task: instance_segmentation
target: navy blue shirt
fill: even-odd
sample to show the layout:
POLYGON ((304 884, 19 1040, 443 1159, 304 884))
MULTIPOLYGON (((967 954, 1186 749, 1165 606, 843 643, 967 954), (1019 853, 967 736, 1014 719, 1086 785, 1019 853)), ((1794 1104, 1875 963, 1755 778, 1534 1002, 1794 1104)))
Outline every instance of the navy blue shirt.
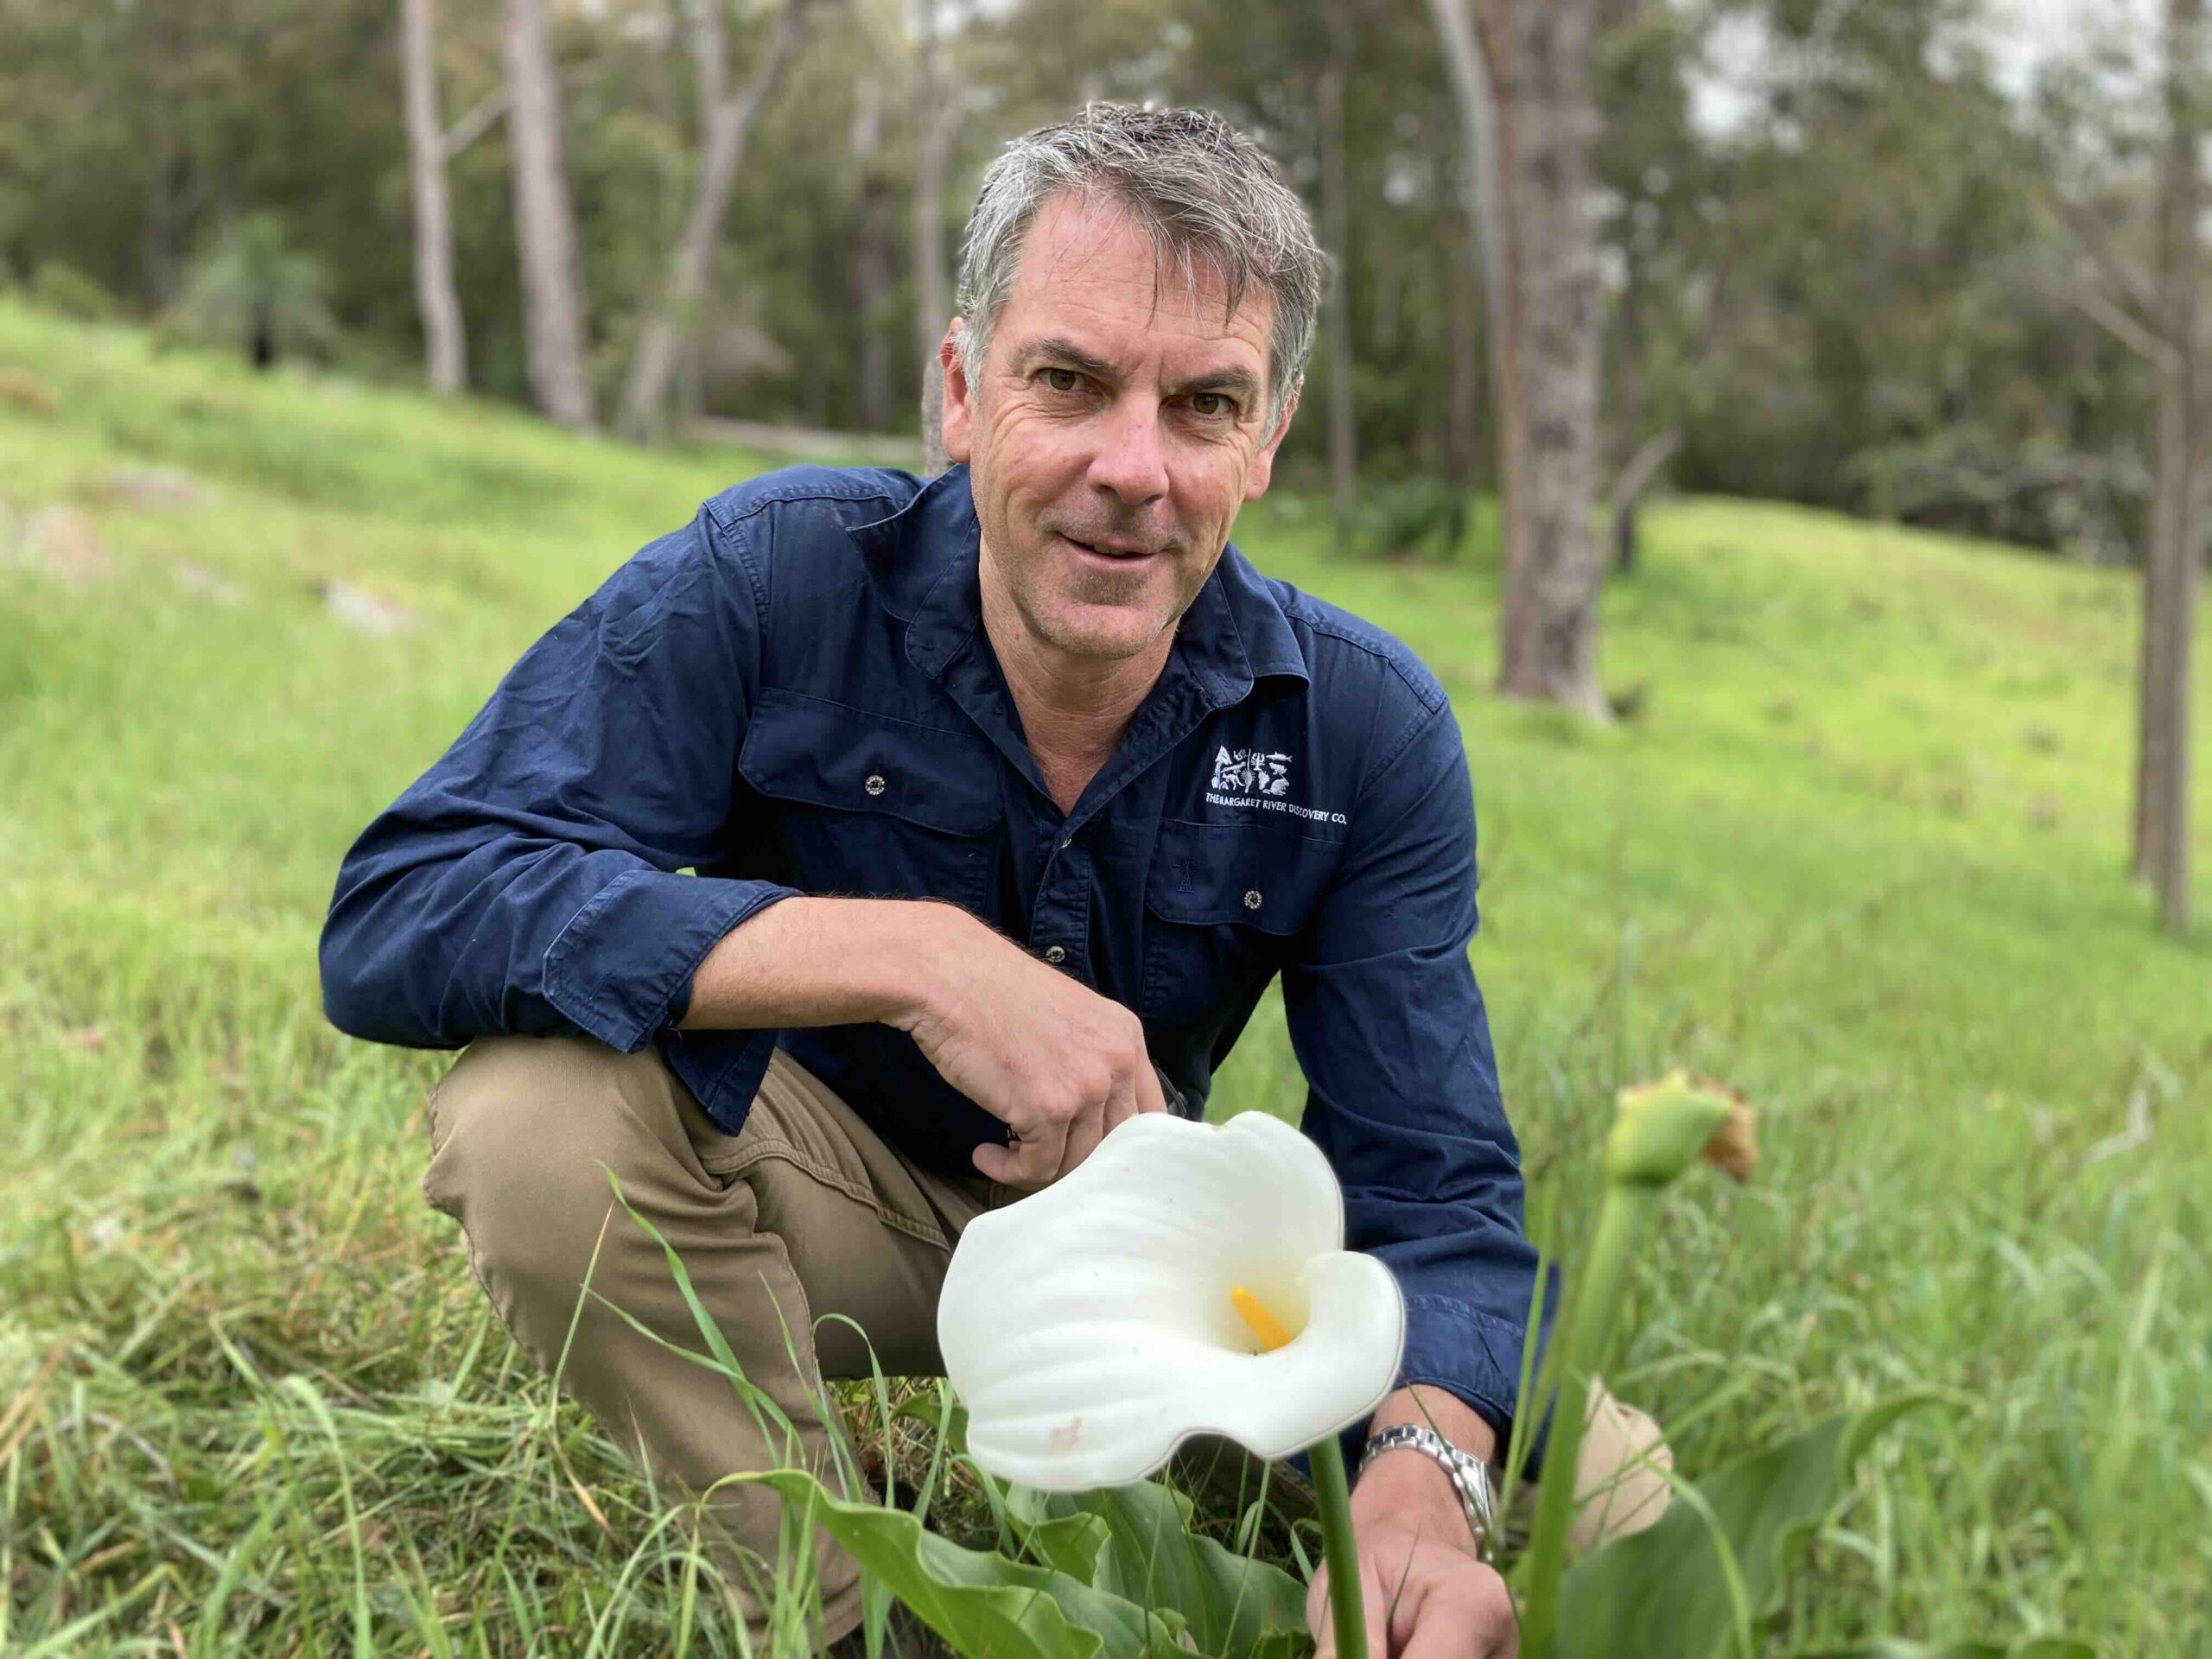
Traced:
POLYGON ((371 824, 344 861, 321 946, 326 1010, 342 1030, 378 1042, 448 1048, 489 1033, 583 1033, 626 1052, 654 1044, 721 1128, 737 1133, 774 1047, 783 1046, 910 1158, 945 1173, 971 1173, 970 1153, 1005 1128, 944 1081, 906 1034, 881 1025, 752 1032, 679 1032, 695 969, 717 940, 766 906, 795 893, 950 900, 1141 1016, 1150 1055, 1195 1110, 1267 985, 1280 974, 1292 1042, 1309 1088, 1302 1121, 1344 1187, 1350 1243, 1391 1266, 1408 1302, 1405 1379, 1446 1387, 1503 1432, 1512 1415, 1535 1258, 1522 1231, 1522 1180, 1468 946, 1477 927, 1476 826, 1463 740, 1440 685, 1402 645, 1345 613, 1261 574, 1231 545, 1184 617, 1166 669, 1071 814, 1050 799, 980 620, 977 521, 964 467, 924 486, 905 473, 806 467, 770 474, 713 499, 688 526, 647 546, 526 652, 446 755, 371 824))

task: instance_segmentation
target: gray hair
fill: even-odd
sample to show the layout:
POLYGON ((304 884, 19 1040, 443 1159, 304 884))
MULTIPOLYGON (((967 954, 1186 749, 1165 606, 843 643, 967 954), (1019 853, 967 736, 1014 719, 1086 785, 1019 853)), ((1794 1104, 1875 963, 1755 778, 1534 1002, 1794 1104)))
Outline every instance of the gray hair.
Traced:
POLYGON ((1144 110, 1124 105, 1093 102, 1071 119, 1036 129, 1011 142, 985 173, 965 233, 956 302, 966 324, 960 348, 971 382, 982 370, 994 323, 1010 290, 1027 229, 1046 201, 1062 190, 1103 196, 1129 210, 1150 233, 1163 260, 1173 260, 1187 287, 1195 285, 1201 264, 1219 274, 1227 288, 1227 315, 1232 315, 1253 283, 1264 284, 1275 300, 1269 348, 1268 432, 1276 429, 1309 361, 1326 267, 1301 201, 1259 145, 1209 111, 1189 108, 1144 110))

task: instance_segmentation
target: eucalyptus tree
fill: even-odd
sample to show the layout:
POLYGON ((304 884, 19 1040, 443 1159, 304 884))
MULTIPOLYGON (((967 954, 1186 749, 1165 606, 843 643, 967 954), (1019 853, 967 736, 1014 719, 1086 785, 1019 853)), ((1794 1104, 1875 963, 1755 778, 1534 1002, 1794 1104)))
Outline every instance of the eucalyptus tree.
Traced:
POLYGON ((944 214, 944 185, 948 151, 956 130, 961 101, 947 96, 940 0, 915 0, 913 113, 916 135, 911 219, 915 302, 915 349, 923 366, 919 414, 923 440, 923 471, 927 475, 944 471, 949 462, 942 436, 943 370, 938 350, 952 314, 944 214))
POLYGON ((543 412, 563 424, 583 430, 595 427, 594 400, 586 352, 586 312, 574 211, 563 165, 561 93, 540 0, 503 0, 502 46, 508 96, 515 232, 522 283, 529 378, 535 399, 543 412))
POLYGON ((1470 168, 1471 207, 1486 240, 1503 535, 1498 688, 1505 695, 1554 702, 1596 721, 1611 718, 1598 676, 1599 604, 1605 563, 1590 524, 1597 484, 1600 314, 1599 245, 1591 167, 1599 118, 1591 88, 1592 0, 1432 0, 1476 165, 1470 168))
POLYGON ((446 145, 439 105, 433 0, 401 0, 400 48, 414 236, 416 292, 424 338, 427 379, 435 391, 449 395, 463 390, 467 379, 465 326, 454 278, 452 214, 446 171, 446 145))
POLYGON ((2209 413, 2200 402, 2206 384, 2199 327, 2203 266, 2201 242, 2205 33, 2203 0, 2166 0, 2161 99, 2167 128, 2161 146, 2156 272, 2145 297, 2155 327, 2154 498, 2145 550, 2133 852, 2136 871, 2151 878, 2158 893, 2161 925, 2176 936, 2187 931, 2190 906, 2191 861, 2190 802, 2194 637, 2199 573, 2204 544, 2199 481, 2209 413))
POLYGON ((758 117, 783 77, 801 41, 810 0, 785 0, 750 77, 741 86, 731 87, 722 0, 701 0, 693 15, 703 134, 691 203, 683 229, 671 249, 658 294, 646 310, 622 395, 620 424, 632 436, 648 435, 660 422, 687 323, 706 295, 716 248, 758 117))
POLYGON ((2162 927, 2177 936, 2188 930, 2191 887, 2190 793, 2195 629, 2212 431, 2212 385, 2202 309, 2207 65, 2203 0, 2164 0, 2159 30, 2120 29, 2050 68, 2039 89, 2037 113, 2046 152, 2038 181, 2044 202, 2064 232, 2058 257, 2043 262, 2037 284, 2120 346, 2149 394, 2138 407, 2148 467, 2147 507, 2139 522, 2141 582, 2130 853, 2132 871, 2154 886, 2162 927))

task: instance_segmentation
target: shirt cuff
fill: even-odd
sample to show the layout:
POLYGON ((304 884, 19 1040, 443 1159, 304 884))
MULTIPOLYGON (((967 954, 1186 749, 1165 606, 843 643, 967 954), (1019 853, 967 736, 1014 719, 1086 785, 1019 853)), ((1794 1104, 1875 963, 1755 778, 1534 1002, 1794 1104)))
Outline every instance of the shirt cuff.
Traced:
POLYGON ((1489 1423, 1497 1434, 1502 1457, 1514 1420, 1524 1331, 1454 1300, 1432 1294, 1409 1294, 1407 1298, 1407 1340, 1399 1386, 1420 1383, 1440 1387, 1453 1395, 1489 1423))
POLYGON ((672 874, 653 868, 626 871, 592 897, 568 923, 546 952, 543 967, 546 1000, 582 1032, 626 1054, 642 1051, 658 1031, 687 1011, 692 976, 708 952, 731 931, 771 904, 798 893, 775 883, 672 874))
MULTIPOLYGON (((1494 1462, 1504 1461, 1513 1427, 1523 1330, 1452 1299, 1429 1294, 1406 1295, 1407 1339, 1399 1376, 1391 1392, 1415 1384, 1436 1386, 1457 1397, 1491 1426, 1497 1438, 1494 1462)), ((1343 1430, 1338 1440, 1348 1471, 1356 1482, 1369 1429, 1369 1419, 1363 1418, 1343 1430)), ((1524 1463, 1523 1476, 1533 1479, 1540 1469, 1541 1434, 1524 1463)), ((1301 1452, 1295 1460, 1301 1472, 1310 1472, 1301 1452)))

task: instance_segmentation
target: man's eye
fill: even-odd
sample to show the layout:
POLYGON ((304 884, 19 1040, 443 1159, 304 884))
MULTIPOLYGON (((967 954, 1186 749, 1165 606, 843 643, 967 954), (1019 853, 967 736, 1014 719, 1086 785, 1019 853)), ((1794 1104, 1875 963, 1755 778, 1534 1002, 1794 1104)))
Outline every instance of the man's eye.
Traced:
POLYGON ((1043 372, 1043 378, 1049 388, 1056 392, 1069 393, 1079 390, 1082 385, 1082 376, 1077 372, 1065 368, 1047 368, 1043 372))
POLYGON ((1190 402, 1194 414, 1207 418, 1218 418, 1234 416, 1236 406, 1227 394, 1209 391, 1194 394, 1190 402))

